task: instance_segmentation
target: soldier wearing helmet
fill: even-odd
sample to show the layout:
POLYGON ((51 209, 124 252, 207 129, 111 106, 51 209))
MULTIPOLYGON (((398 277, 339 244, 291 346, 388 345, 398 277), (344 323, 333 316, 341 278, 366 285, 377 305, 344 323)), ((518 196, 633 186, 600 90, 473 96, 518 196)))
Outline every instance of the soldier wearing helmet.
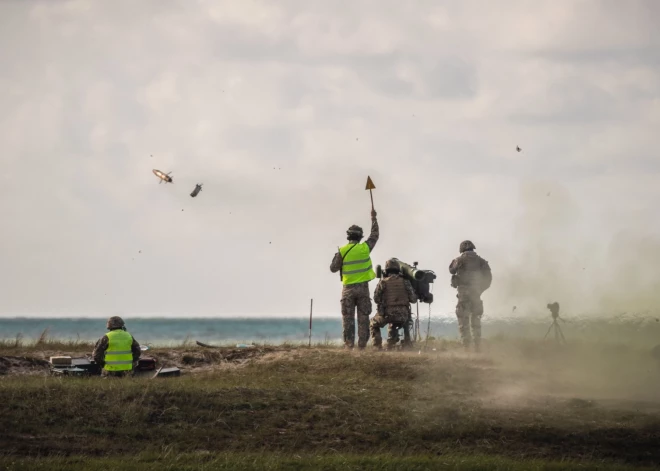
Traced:
POLYGON ((120 377, 132 374, 133 370, 133 364, 139 360, 141 353, 140 345, 130 333, 126 331, 125 323, 121 317, 117 316, 113 316, 108 319, 106 327, 110 331, 99 339, 96 344, 93 353, 93 357, 96 363, 103 368, 102 373, 103 376, 116 376, 120 377))
POLYGON ((457 289, 457 300, 456 313, 461 337, 465 348, 469 349, 473 339, 476 352, 480 350, 481 330, 481 318, 483 314, 483 303, 481 299, 482 293, 491 286, 492 278, 492 273, 488 262, 473 251, 477 248, 469 239, 460 243, 459 249, 460 255, 452 261, 449 267, 449 271, 452 276, 451 281, 451 286, 457 289))
POLYGON ((412 346, 408 322, 411 317, 410 303, 417 303, 417 296, 410 282, 401 275, 399 262, 395 259, 390 259, 385 264, 385 275, 379 282, 374 292, 374 300, 377 305, 377 313, 370 322, 370 332, 373 339, 374 348, 381 350, 382 346, 381 328, 388 324, 387 350, 392 349, 399 340, 398 329, 404 327, 404 346, 412 346))
POLYGON ((330 267, 332 273, 340 272, 340 277, 343 286, 341 302, 344 347, 350 349, 354 348, 355 338, 355 312, 357 308, 357 322, 358 348, 364 349, 369 339, 369 317, 372 311, 372 307, 368 283, 376 277, 371 260, 371 254, 379 238, 379 230, 376 213, 373 209, 371 213, 372 223, 371 232, 366 241, 362 242, 363 234, 362 228, 356 225, 350 226, 347 231, 348 243, 339 248, 332 261, 330 267))

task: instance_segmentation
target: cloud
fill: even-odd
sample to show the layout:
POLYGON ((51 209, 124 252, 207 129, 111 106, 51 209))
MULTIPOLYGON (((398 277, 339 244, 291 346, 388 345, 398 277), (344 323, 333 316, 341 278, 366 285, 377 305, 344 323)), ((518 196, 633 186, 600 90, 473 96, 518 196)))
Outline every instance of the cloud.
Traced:
MULTIPOLYGON (((4 224, 0 240, 7 249, 1 282, 12 295, 0 300, 3 315, 50 312, 63 314, 110 313, 298 313, 312 296, 320 313, 338 314, 339 284, 328 268, 332 255, 353 222, 368 228, 370 204, 364 185, 367 175, 374 177, 382 235, 373 257, 380 263, 394 255, 437 271, 435 313, 451 312, 455 298, 444 273, 461 240, 471 238, 493 267, 495 279, 485 298, 489 316, 510 312, 510 305, 544 306, 549 297, 561 297, 584 312, 618 304, 605 296, 619 279, 608 270, 630 270, 613 252, 640 237, 654 248, 657 161, 654 157, 655 130, 660 126, 657 9, 653 1, 556 3, 551 1, 490 3, 327 2, 112 2, 6 2, 0 5, 0 40, 12 46, 1 50, 0 140, 4 143, 0 212, 4 224), (153 167, 173 174, 174 185, 158 185, 153 167), (597 267, 588 278, 572 268, 583 262, 597 267), (196 182, 205 185, 195 200, 189 196, 196 182)), ((657 286, 653 272, 643 271, 643 291, 657 286)))

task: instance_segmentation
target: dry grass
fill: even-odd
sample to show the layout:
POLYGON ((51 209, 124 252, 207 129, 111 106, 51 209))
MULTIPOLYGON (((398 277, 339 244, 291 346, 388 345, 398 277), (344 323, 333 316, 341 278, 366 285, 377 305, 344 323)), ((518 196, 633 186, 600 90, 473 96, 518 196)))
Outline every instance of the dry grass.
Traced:
MULTIPOLYGON (((426 353, 347 352, 330 347, 316 348, 260 345, 249 349, 192 347, 150 350, 160 363, 184 368, 184 377, 152 380, 137 379, 113 380, 48 377, 39 360, 55 345, 46 341, 28 347, 0 346, 0 356, 31 359, 35 364, 28 368, 42 377, 12 373, 0 377, 0 440, 5 454, 20 465, 44 463, 51 467, 29 469, 80 469, 73 464, 78 457, 111 456, 98 462, 110 469, 113 455, 120 454, 138 463, 146 454, 168 449, 173 455, 206 456, 218 460, 212 469, 250 469, 250 453, 258 452, 263 469, 309 469, 320 463, 327 469, 365 469, 395 469, 389 463, 398 463, 407 469, 428 469, 428 461, 446 457, 447 469, 545 469, 570 469, 604 463, 636 466, 660 463, 660 405, 656 394, 660 387, 658 362, 644 350, 603 345, 580 345, 557 349, 554 345, 520 341, 491 344, 483 356, 466 355, 449 343, 431 342, 426 353), (52 457, 41 461, 25 461, 33 456, 52 457), (551 463, 571 460, 563 465, 551 463)), ((204 465, 202 458, 185 463, 204 465)), ((140 469, 157 469, 146 462, 140 469)), ((199 469, 182 465, 176 469, 199 469)))

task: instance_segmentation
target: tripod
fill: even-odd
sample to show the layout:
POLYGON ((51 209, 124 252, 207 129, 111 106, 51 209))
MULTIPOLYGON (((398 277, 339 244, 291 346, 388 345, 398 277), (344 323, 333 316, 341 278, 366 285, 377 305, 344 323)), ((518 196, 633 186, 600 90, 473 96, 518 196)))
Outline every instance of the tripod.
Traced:
POLYGON ((550 332, 554 329, 555 342, 559 344, 566 344, 566 341, 560 326, 557 319, 561 319, 559 315, 559 304, 556 302, 548 305, 547 304, 547 308, 550 309, 553 321, 544 337, 544 341, 546 339, 550 332))
POLYGON ((553 318, 553 321, 545 336, 544 335, 544 340, 546 339, 550 332, 554 327, 554 331, 555 341, 558 343, 562 344, 566 344, 566 341, 560 326, 558 322, 557 323, 557 318, 553 318))

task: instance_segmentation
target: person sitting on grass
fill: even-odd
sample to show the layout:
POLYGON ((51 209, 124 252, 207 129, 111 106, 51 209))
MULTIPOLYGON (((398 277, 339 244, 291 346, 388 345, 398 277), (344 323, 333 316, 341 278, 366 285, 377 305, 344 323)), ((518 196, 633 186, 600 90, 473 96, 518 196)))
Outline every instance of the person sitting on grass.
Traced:
POLYGON ((126 331, 125 324, 122 318, 117 316, 113 316, 108 319, 106 326, 109 332, 100 338, 96 344, 92 356, 95 361, 102 369, 102 376, 122 377, 132 375, 134 364, 139 360, 141 353, 140 345, 130 333, 126 331))

